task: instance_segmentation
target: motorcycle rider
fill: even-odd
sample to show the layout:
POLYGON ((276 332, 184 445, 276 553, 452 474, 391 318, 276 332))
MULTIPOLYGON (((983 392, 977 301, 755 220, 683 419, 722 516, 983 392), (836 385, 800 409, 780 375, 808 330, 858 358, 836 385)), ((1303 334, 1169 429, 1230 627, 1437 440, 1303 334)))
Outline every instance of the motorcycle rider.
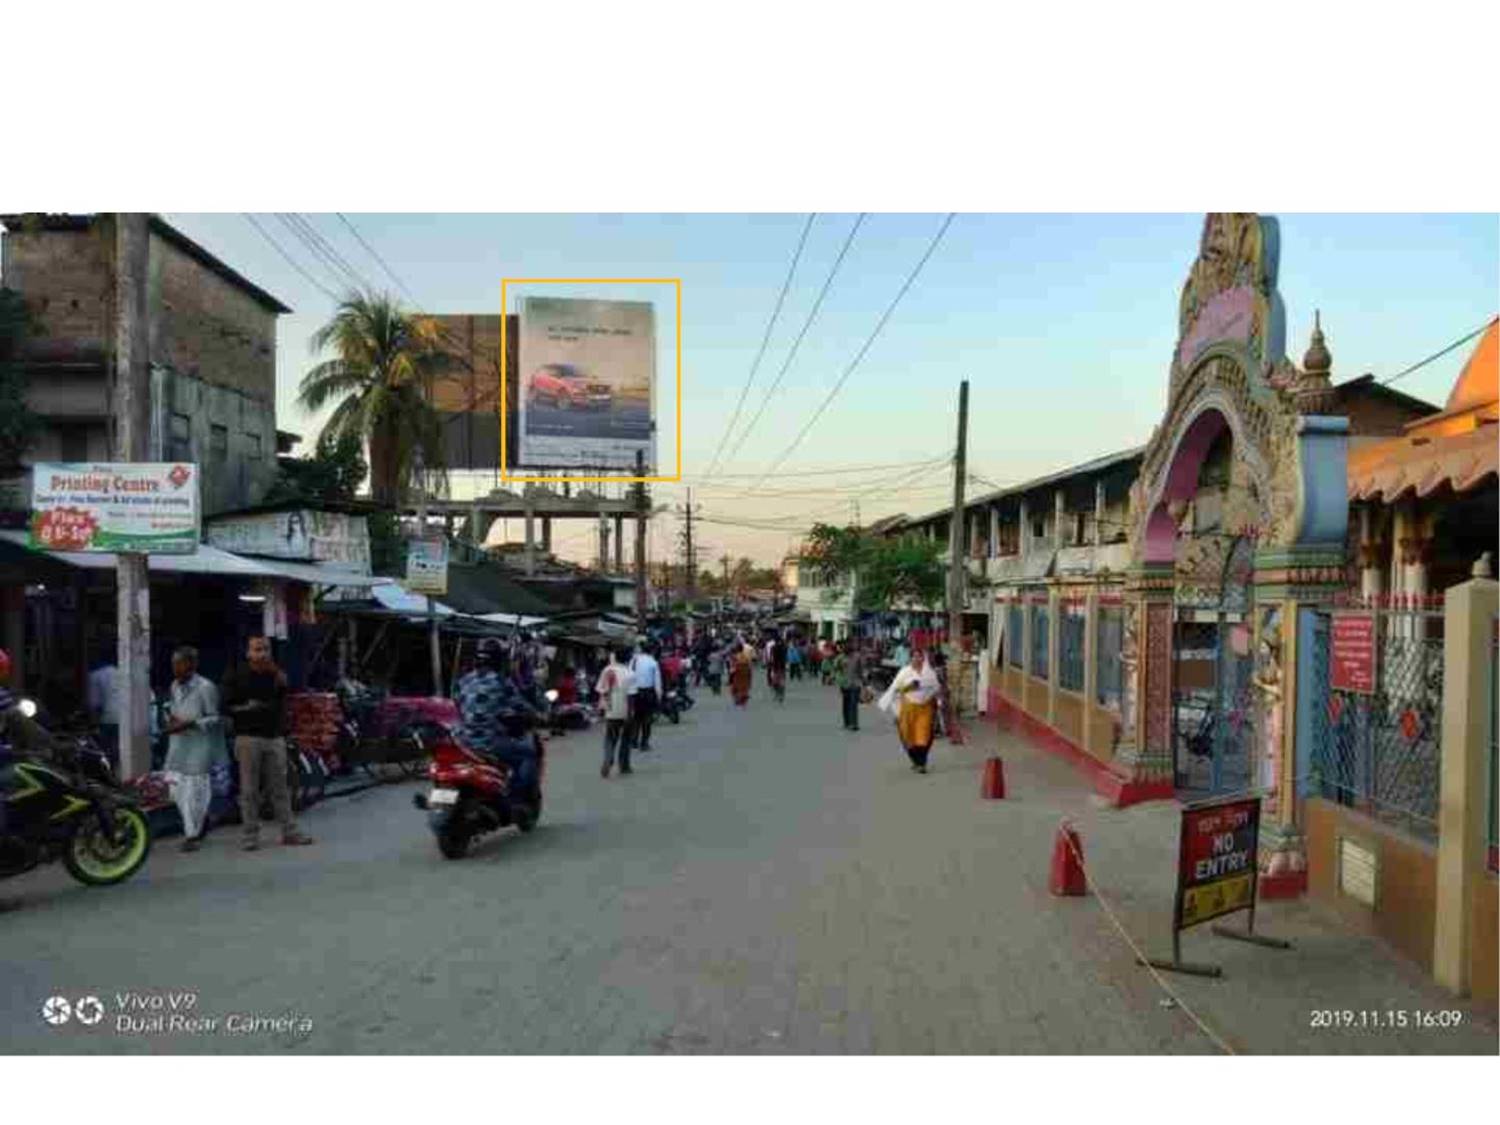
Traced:
POLYGON ((461 719, 460 736, 467 746, 512 768, 520 790, 530 789, 536 779, 537 761, 535 747, 530 737, 514 737, 504 728, 507 716, 537 718, 539 713, 521 694, 508 672, 505 651, 498 640, 486 638, 478 645, 475 668, 460 678, 456 693, 461 719))

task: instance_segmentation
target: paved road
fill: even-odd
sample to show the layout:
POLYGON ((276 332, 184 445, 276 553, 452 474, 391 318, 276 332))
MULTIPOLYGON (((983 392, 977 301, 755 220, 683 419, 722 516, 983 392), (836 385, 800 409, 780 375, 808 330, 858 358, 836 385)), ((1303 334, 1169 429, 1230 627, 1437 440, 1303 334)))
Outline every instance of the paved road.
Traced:
MULTIPOLYGON (((1057 817, 1070 814, 1083 829, 1090 864, 1127 929, 1164 948, 1174 826, 1171 807, 1099 810, 1065 764, 1007 744, 1009 801, 979 801, 976 766, 998 735, 981 726, 971 747, 938 746, 931 775, 914 776, 873 708, 858 736, 839 729, 834 692, 803 682, 778 709, 761 687, 748 713, 706 693, 680 727, 664 726, 632 778, 601 781, 594 732, 554 742, 547 813, 535 834, 489 836, 462 862, 441 860, 403 784, 320 805, 304 821, 319 846, 240 854, 231 828, 191 856, 166 839, 133 884, 100 891, 73 886, 57 868, 0 885, 0 1051, 719 1053, 1214 1053, 1218 1049, 1140 968, 1094 898, 1055 900, 1046 893, 1046 865, 1057 817), (212 1032, 161 1034, 117 1023, 127 991, 220 1021, 212 1032), (45 997, 99 995, 107 1012, 98 1026, 48 1026, 39 1016, 45 997), (230 1033, 227 1019, 290 1014, 309 1022, 230 1033)), ((1413 969, 1299 906, 1268 910, 1264 927, 1296 938, 1296 952, 1278 954, 1194 934, 1189 955, 1213 954, 1227 967, 1224 981, 1174 980, 1171 984, 1235 1050, 1312 1052, 1495 1052, 1495 1032, 1469 1010, 1459 1032, 1366 1036, 1309 1029, 1310 1009, 1323 1005, 1454 1007, 1413 969)))

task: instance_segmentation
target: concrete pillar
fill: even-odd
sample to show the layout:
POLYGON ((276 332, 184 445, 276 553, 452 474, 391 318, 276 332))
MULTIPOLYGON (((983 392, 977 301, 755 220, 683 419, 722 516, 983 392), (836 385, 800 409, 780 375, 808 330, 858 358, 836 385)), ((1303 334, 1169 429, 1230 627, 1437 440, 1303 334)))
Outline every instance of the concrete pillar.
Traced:
POLYGON ((1066 505, 1064 492, 1061 488, 1054 492, 1053 501, 1054 520, 1053 533, 1053 546, 1060 549, 1066 545, 1066 531, 1065 527, 1066 505))
POLYGON ((1023 558, 1030 553, 1030 539, 1031 533, 1029 505, 1023 497, 1019 505, 1019 518, 1020 522, 1018 542, 1018 551, 1023 558))
POLYGON ((987 551, 989 558, 997 557, 1000 552, 1000 527, 999 504, 992 504, 989 508, 989 537, 987 551))
POLYGON ((542 549, 544 554, 550 554, 552 549, 552 520, 550 516, 543 516, 541 521, 542 529, 542 549))
MULTIPOLYGON (((1495 698, 1495 667, 1491 661, 1493 620, 1497 611, 1497 582, 1477 577, 1446 591, 1444 614, 1444 672, 1437 878, 1433 962, 1436 981, 1456 994, 1467 995, 1471 987, 1472 943, 1475 899, 1486 878, 1488 788, 1495 780, 1487 777, 1489 725, 1495 698)), ((1485 955, 1494 959, 1493 947, 1485 955)))
POLYGON ((1359 561, 1361 569, 1361 595, 1366 599, 1377 599, 1382 592, 1382 578, 1380 566, 1380 545, 1376 534, 1375 515, 1369 505, 1361 505, 1359 513, 1360 523, 1359 561))
POLYGON ((536 558, 535 547, 535 517, 533 508, 528 500, 525 508, 524 517, 524 571, 529 577, 535 573, 536 558))
POLYGON ((601 516, 598 522, 598 562, 600 571, 604 572, 609 569, 610 559, 610 525, 607 517, 601 516))
POLYGON ((1086 598, 1086 615, 1083 688, 1084 692, 1084 705, 1082 711, 1082 744, 1089 753, 1100 753, 1105 747, 1097 746, 1091 715, 1097 703, 1098 686, 1097 677, 1098 628, 1099 624, 1099 602, 1097 589, 1090 588, 1086 598))
POLYGON ((1047 711, 1046 719, 1049 725, 1055 726, 1059 688, 1060 658, 1060 592, 1058 587, 1053 586, 1048 589, 1048 597, 1046 610, 1048 614, 1048 647, 1047 660, 1048 678, 1047 711))
POLYGON ((1104 536, 1103 530, 1105 521, 1106 505, 1106 496, 1105 483, 1102 479, 1095 482, 1094 521, 1092 543, 1097 548, 1103 544, 1104 536))
POLYGON ((615 568, 618 572, 624 570, 624 547, 623 516, 617 515, 614 521, 614 534, 615 568))

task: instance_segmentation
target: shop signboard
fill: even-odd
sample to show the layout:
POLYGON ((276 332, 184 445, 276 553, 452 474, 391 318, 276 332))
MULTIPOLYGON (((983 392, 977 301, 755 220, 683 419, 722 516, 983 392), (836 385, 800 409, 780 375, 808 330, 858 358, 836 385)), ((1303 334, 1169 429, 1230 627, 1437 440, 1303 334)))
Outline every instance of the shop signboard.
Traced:
POLYGON ((654 466, 656 344, 654 306, 648 302, 529 297, 522 303, 519 350, 518 424, 508 428, 507 442, 519 440, 517 463, 523 467, 634 470, 639 452, 648 468, 654 466))
POLYGON ((1374 615, 1370 613, 1355 613, 1339 612, 1333 614, 1330 626, 1330 686, 1333 690, 1362 694, 1374 694, 1376 682, 1376 652, 1374 615))
POLYGON ((448 547, 447 540, 440 538, 410 540, 407 546, 407 565, 405 587, 411 594, 442 595, 447 593, 448 547))
POLYGON ((195 554, 200 536, 199 466, 188 463, 41 463, 33 466, 31 511, 28 542, 35 549, 64 552, 132 552, 162 554, 195 554))

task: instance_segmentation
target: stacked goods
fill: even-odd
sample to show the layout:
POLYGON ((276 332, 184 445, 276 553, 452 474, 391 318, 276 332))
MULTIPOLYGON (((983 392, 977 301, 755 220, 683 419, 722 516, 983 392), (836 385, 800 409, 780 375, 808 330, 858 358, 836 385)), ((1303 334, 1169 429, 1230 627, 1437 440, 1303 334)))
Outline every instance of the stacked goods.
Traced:
POLYGON ((330 693, 301 692, 288 695, 286 703, 287 728, 289 736, 302 750, 317 754, 330 769, 337 769, 337 752, 343 713, 337 695, 330 693))
POLYGON ((382 702, 377 712, 376 729, 386 736, 397 736, 409 724, 420 721, 436 723, 446 726, 456 725, 461 719, 455 702, 441 697, 389 697, 382 702))

